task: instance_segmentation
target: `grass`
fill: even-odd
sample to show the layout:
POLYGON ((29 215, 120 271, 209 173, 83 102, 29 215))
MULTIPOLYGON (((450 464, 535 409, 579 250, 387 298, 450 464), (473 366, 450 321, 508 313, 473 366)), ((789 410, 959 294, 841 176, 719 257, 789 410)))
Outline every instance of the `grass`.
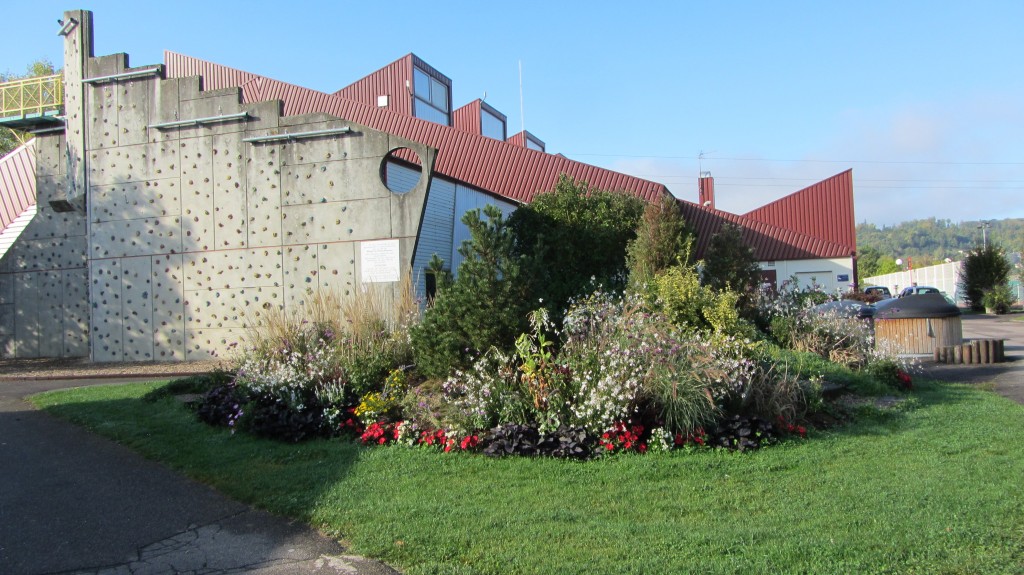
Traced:
POLYGON ((383 559, 410 574, 489 573, 1024 573, 1024 408, 985 391, 965 386, 924 382, 902 409, 889 412, 867 411, 857 424, 746 455, 719 451, 624 456, 587 462, 540 459, 495 459, 406 448, 366 448, 334 440, 287 445, 207 428, 171 398, 149 403, 139 399, 159 384, 81 388, 34 396, 37 406, 130 446, 240 500, 311 523, 350 544, 353 552, 383 559))

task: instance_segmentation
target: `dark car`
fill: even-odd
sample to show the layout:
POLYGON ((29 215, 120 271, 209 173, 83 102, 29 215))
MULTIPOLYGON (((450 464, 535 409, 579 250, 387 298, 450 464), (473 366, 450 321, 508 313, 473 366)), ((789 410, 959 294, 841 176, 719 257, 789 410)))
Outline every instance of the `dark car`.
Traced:
POLYGON ((817 305, 812 309, 817 313, 822 315, 831 314, 847 317, 865 319, 873 317, 876 310, 875 306, 862 302, 851 300, 840 300, 817 305))
POLYGON ((911 286, 905 288, 899 293, 898 297, 902 298, 911 295, 931 294, 932 293, 941 294, 941 291, 937 288, 929 286, 911 286))
POLYGON ((873 302, 891 298, 892 295, 888 287, 882 286, 868 286, 863 289, 863 293, 868 297, 867 301, 873 302))

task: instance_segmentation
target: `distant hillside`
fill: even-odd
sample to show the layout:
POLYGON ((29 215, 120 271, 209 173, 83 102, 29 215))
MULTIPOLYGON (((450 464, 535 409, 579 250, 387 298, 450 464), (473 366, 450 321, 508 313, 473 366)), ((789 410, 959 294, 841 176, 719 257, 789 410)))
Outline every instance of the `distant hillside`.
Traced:
MULTIPOLYGON (((955 222, 932 218, 905 222, 892 226, 878 227, 874 224, 862 223, 857 226, 858 261, 860 278, 895 270, 894 259, 912 260, 915 268, 942 262, 947 258, 959 261, 963 253, 983 243, 982 221, 955 222)), ((985 220, 989 227, 986 231, 988 242, 997 244, 1009 252, 1017 252, 1024 249, 1024 218, 998 220, 985 220)))

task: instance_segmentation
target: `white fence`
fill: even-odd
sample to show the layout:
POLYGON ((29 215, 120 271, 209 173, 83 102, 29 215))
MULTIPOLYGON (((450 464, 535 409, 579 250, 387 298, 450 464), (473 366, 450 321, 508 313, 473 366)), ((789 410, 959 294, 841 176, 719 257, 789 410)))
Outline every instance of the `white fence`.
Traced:
POLYGON ((935 287, 952 297, 959 303, 965 302, 958 289, 959 272, 962 262, 958 261, 931 266, 861 279, 859 284, 863 287, 875 285, 888 287, 895 297, 902 288, 914 285, 935 287))

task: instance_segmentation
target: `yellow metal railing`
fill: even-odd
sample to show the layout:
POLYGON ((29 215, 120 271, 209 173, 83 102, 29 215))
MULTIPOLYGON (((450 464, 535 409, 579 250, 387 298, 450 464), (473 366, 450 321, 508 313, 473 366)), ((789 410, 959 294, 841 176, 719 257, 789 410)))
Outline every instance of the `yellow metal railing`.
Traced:
POLYGON ((16 116, 23 117, 44 115, 49 112, 61 112, 64 102, 64 95, 62 74, 49 76, 21 79, 0 84, 0 118, 16 116))

